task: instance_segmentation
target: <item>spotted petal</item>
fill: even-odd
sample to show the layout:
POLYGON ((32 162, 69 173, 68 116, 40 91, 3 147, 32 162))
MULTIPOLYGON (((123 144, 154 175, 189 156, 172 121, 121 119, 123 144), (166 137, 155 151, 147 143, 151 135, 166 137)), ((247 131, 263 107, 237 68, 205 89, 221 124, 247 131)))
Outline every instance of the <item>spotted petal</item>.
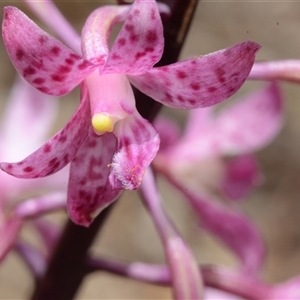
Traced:
POLYGON ((233 208, 231 209, 217 203, 215 199, 211 199, 198 193, 194 193, 177 183, 176 185, 187 198, 195 210, 200 219, 202 225, 206 230, 214 235, 227 245, 227 246, 239 256, 242 262, 243 271, 253 274, 257 272, 261 268, 265 254, 265 249, 263 240, 255 226, 244 216, 238 211, 233 208))
POLYGON ((120 32, 112 47, 111 51, 102 74, 113 73, 126 73, 135 75, 142 74, 151 69, 153 65, 159 61, 162 55, 164 43, 163 32, 163 28, 156 1, 154 0, 136 0, 132 5, 130 11, 120 32))
POLYGON ((216 146, 225 154, 237 154, 248 153, 252 151, 258 150, 267 145, 278 133, 282 127, 283 117, 283 100, 280 93, 279 86, 275 83, 271 83, 267 88, 250 95, 242 101, 236 103, 224 110, 217 118, 215 126, 214 138, 216 146))
POLYGON ((56 6, 51 0, 43 1, 39 1, 23 0, 31 11, 50 28, 54 31, 56 35, 60 37, 69 47, 79 53, 81 52, 81 41, 79 36, 75 30, 56 6))
POLYGON ((111 172, 109 179, 113 188, 136 189, 140 184, 146 169, 150 164, 158 151, 160 139, 158 134, 152 125, 148 121, 144 119, 136 112, 134 114, 129 116, 116 124, 114 132, 119 140, 118 151, 114 156, 111 166, 111 172))
POLYGON ((129 76, 131 83, 144 93, 165 105, 175 108, 181 108, 188 109, 211 106, 224 100, 231 96, 239 89, 246 79, 254 62, 255 54, 260 47, 259 45, 253 42, 245 42, 226 49, 225 49, 203 56, 162 67, 152 69, 144 74, 136 76, 129 76))
POLYGON ((9 160, 18 160, 31 153, 41 145, 53 124, 58 106, 57 107, 58 102, 51 97, 40 92, 31 86, 24 80, 18 76, 12 89, 5 112, 2 128, 3 140, 2 149, 2 159, 9 160), (30 144, 28 141, 28 137, 30 137, 30 144))
POLYGON ((130 6, 104 6, 97 9, 90 14, 83 28, 82 33, 82 48, 84 57, 89 61, 100 62, 107 59, 109 52, 108 42, 110 33, 112 28, 116 23, 124 21, 129 10, 130 6))
POLYGON ((67 125, 45 144, 36 151, 23 160, 17 163, 1 163, 0 168, 7 173, 20 178, 32 178, 43 177, 57 172, 69 163, 74 157, 78 149, 87 137, 89 125, 90 125, 90 112, 88 98, 86 89, 83 89, 83 96, 79 107, 67 125))
POLYGON ((16 8, 8 6, 4 8, 4 18, 2 28, 3 40, 9 56, 13 64, 22 77, 32 85, 42 92, 52 95, 62 95, 66 94, 82 81, 88 75, 97 67, 91 63, 83 59, 77 54, 71 50, 42 30, 22 12, 16 8))
POLYGON ((233 158, 226 162, 225 174, 221 188, 223 193, 231 200, 243 200, 252 189, 262 183, 262 176, 258 167, 258 163, 254 155, 248 154, 233 158))
POLYGON ((71 164, 67 206, 70 217, 77 224, 85 226, 89 226, 96 214, 100 213, 104 208, 115 200, 120 193, 120 190, 112 188, 109 182, 108 177, 110 171, 109 166, 117 147, 116 139, 114 135, 109 133, 97 138, 89 137, 81 147, 71 164))

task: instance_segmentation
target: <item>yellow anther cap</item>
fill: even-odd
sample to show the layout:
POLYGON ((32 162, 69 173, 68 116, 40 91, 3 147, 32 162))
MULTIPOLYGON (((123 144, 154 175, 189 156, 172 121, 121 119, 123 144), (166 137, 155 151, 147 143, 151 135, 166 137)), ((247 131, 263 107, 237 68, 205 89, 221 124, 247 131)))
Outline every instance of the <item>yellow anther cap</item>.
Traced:
POLYGON ((108 116, 103 114, 95 114, 92 118, 92 125, 95 131, 98 133, 102 134, 106 132, 112 132, 113 130, 114 123, 111 117, 108 116))

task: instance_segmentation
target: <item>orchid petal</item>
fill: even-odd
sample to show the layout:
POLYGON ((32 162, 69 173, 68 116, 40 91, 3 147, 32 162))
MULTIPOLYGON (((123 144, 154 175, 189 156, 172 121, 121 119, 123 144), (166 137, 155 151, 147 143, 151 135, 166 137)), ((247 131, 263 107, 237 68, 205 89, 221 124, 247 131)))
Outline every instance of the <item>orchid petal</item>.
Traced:
POLYGON ((85 60, 58 41, 42 30, 22 12, 14 7, 4 7, 3 36, 4 43, 11 60, 14 66, 17 70, 24 78, 28 82, 42 92, 51 95, 65 95, 83 80, 89 74, 94 70, 97 66, 85 60))
POLYGON ((187 138, 195 138, 200 136, 200 133, 202 133, 208 130, 213 126, 214 116, 213 114, 215 107, 206 107, 204 108, 193 109, 189 111, 189 113, 188 118, 184 128, 184 137, 187 138))
POLYGON ((82 33, 82 44, 83 56, 88 60, 97 63, 101 62, 107 59, 109 53, 108 42, 110 33, 113 26, 117 23, 124 21, 129 10, 131 6, 104 6, 97 9, 90 14, 83 28, 82 33))
POLYGON ((52 126, 57 110, 57 102, 52 100, 53 98, 38 91, 21 78, 18 76, 12 89, 4 116, 3 125, 2 124, 3 144, 2 151, 4 152, 1 159, 12 160, 17 160, 29 154, 38 147, 40 146, 52 126), (28 138, 30 135, 30 143, 28 143, 28 138))
POLYGON ((90 124, 90 115, 87 91, 84 87, 82 91, 83 93, 82 100, 77 110, 65 127, 58 132, 57 134, 41 147, 33 153, 23 160, 17 163, 1 163, 0 168, 9 174, 19 178, 32 178, 43 177, 57 172, 69 163, 74 157, 78 149, 87 137, 88 131, 90 124))
POLYGON ((259 45, 253 42, 245 42, 226 49, 225 49, 197 58, 191 59, 166 66, 152 69, 144 74, 136 76, 129 76, 131 83, 144 93, 162 104, 175 108, 188 109, 211 106, 216 104, 226 99, 232 95, 242 86, 248 75, 254 62, 255 54, 260 47, 259 45))
POLYGON ((81 53, 81 42, 80 37, 72 26, 65 18, 63 15, 51 0, 43 0, 39 1, 23 0, 26 4, 37 17, 41 20, 50 28, 54 31, 56 35, 62 39, 69 47, 78 53, 81 53))
POLYGON ((300 60, 283 60, 281 61, 276 61, 258 62, 254 64, 249 75, 248 79, 261 80, 282 80, 296 83, 300 83, 300 60))
POLYGON ((111 167, 111 172, 109 178, 111 185, 115 188, 120 188, 132 190, 138 188, 142 180, 145 171, 154 158, 158 150, 160 141, 159 136, 156 130, 148 121, 144 119, 136 112, 134 114, 129 116, 116 124, 114 132, 119 141, 119 151, 114 155, 111 167))
POLYGON ((179 128, 176 123, 164 117, 162 117, 158 116, 155 120, 154 122, 154 126, 158 132, 161 140, 160 145, 159 151, 162 151, 166 149, 175 145, 179 138, 180 133, 179 128))
POLYGON ((120 190, 112 188, 109 182, 108 177, 110 171, 109 166, 117 147, 116 139, 113 134, 108 133, 96 138, 89 137, 81 147, 71 164, 67 206, 70 218, 77 224, 88 227, 96 215, 115 200, 120 193, 120 190))
POLYGON ((0 237, 1 241, 0 246, 0 263, 5 258, 7 254, 13 247, 20 231, 23 224, 22 220, 18 218, 13 218, 9 220, 8 220, 3 224, 2 225, 0 231, 0 237))
POLYGON ((186 196, 190 203, 194 208, 201 222, 201 226, 206 230, 218 238, 240 257, 243 271, 250 274, 254 274, 259 271, 262 266, 265 254, 265 249, 263 240, 255 226, 243 215, 238 211, 233 209, 229 209, 223 205, 217 203, 215 199, 211 199, 206 196, 202 197, 201 193, 196 193, 189 190, 180 184, 174 181, 172 181, 182 193, 186 196))
POLYGON ((162 55, 164 45, 163 28, 156 1, 154 0, 136 0, 132 5, 130 11, 120 32, 112 47, 107 61, 102 74, 115 73, 126 73, 134 75, 142 74, 151 69, 153 65, 159 61, 162 55))
POLYGON ((248 154, 238 157, 232 159, 226 163, 225 177, 222 184, 222 190, 225 195, 231 200, 243 200, 252 189, 260 184, 262 180, 262 176, 260 172, 258 167, 258 163, 256 159, 253 155, 248 154))
POLYGON ((250 95, 245 99, 234 104, 226 109, 218 116, 216 120, 214 138, 220 150, 225 154, 237 154, 248 153, 252 151, 256 151, 262 148, 272 141, 282 127, 283 117, 283 100, 280 93, 279 87, 276 83, 272 83, 266 88, 254 94, 250 95))
POLYGON ((55 192, 55 193, 43 195, 38 197, 30 198, 19 203, 14 209, 14 215, 22 219, 26 219, 35 218, 49 212, 56 211, 65 208, 66 204, 66 192, 55 192))

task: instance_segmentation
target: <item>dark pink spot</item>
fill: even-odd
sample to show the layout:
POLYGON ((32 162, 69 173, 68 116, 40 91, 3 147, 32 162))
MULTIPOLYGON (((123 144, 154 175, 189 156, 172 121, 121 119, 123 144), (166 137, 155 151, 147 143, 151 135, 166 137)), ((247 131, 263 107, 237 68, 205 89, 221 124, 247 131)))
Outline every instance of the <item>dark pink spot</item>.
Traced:
POLYGON ((134 30, 134 26, 130 24, 126 24, 125 27, 126 30, 131 32, 132 31, 134 30))
POLYGON ((68 56, 72 59, 78 60, 82 58, 78 55, 73 53, 72 53, 68 56))
POLYGON ((207 89, 209 93, 212 93, 216 91, 218 89, 215 87, 210 87, 207 89))
POLYGON ((182 79, 187 78, 187 74, 183 71, 179 70, 176 72, 176 75, 178 79, 182 79))
POLYGON ((8 164, 7 167, 8 170, 10 170, 14 167, 13 166, 12 164, 8 164))
POLYGON ((126 39, 125 38, 121 38, 118 40, 118 44, 121 46, 124 46, 126 43, 126 39))
POLYGON ((34 79, 33 82, 35 84, 40 85, 38 84, 43 84, 45 81, 45 79, 40 77, 38 77, 34 79))
POLYGON ((24 49, 18 48, 16 52, 16 56, 19 61, 21 61, 23 58, 25 54, 23 50, 24 49))
POLYGON ((133 13, 135 14, 133 15, 139 15, 140 14, 140 10, 139 9, 135 9, 133 13))
POLYGON ((62 82, 66 79, 66 77, 60 74, 52 74, 51 77, 53 81, 62 82))
POLYGON ((135 56, 136 60, 137 60, 146 55, 146 52, 139 52, 138 53, 137 52, 135 56))
POLYGON ((130 37, 131 44, 132 43, 134 43, 138 41, 139 40, 139 36, 135 34, 131 34, 130 37))
POLYGON ((117 60, 121 59, 121 57, 115 53, 112 54, 112 59, 116 59, 117 60))
POLYGON ((154 52, 154 48, 152 47, 146 47, 145 50, 147 52, 154 52))
POLYGON ((28 76, 33 75, 36 73, 36 70, 33 68, 29 66, 28 67, 24 69, 23 74, 24 77, 28 76))
POLYGON ((151 19, 154 20, 156 19, 156 14, 154 9, 152 9, 151 12, 151 19))
POLYGON ((65 66, 63 65, 59 67, 59 72, 64 73, 68 73, 72 70, 71 69, 69 66, 65 66))
POLYGON ((61 51, 61 49, 59 47, 55 46, 51 48, 52 55, 53 53, 55 56, 59 56, 59 55, 61 51))
POLYGON ((67 154, 65 154, 63 158, 64 165, 67 165, 69 162, 69 155, 67 154))
POLYGON ((146 35, 146 39, 148 43, 155 43, 157 40, 157 32, 154 30, 149 30, 146 35))
POLYGON ((216 75, 220 83, 224 83, 225 81, 225 80, 224 76, 226 72, 220 67, 216 69, 215 72, 216 75))
POLYGON ((44 35, 40 35, 38 39, 38 40, 40 44, 44 44, 45 42, 48 38, 48 37, 44 35))
POLYGON ((170 93, 166 92, 165 95, 168 100, 172 102, 173 100, 172 95, 170 93))
POLYGON ((68 138, 64 135, 61 135, 58 140, 60 143, 65 143, 67 139, 68 138))
POLYGON ((84 61, 78 65, 78 69, 82 70, 87 68, 90 64, 88 61, 84 61))
POLYGON ((194 99, 189 99, 188 101, 191 105, 195 105, 196 104, 196 100, 194 99))
POLYGON ((47 87, 41 86, 43 87, 38 87, 37 89, 42 92, 45 93, 49 93, 49 89, 47 87))
POLYGON ((52 166, 58 162, 58 160, 55 156, 55 158, 51 159, 48 164, 49 167, 52 166))
POLYGON ((29 166, 28 166, 24 168, 23 171, 28 173, 33 171, 33 167, 29 166))
POLYGON ((51 151, 51 147, 52 148, 50 144, 46 144, 43 151, 46 153, 49 153, 51 151))
POLYGON ((190 86, 193 90, 200 90, 200 85, 197 83, 191 83, 190 86))
POLYGON ((184 102, 185 100, 183 96, 182 95, 178 95, 177 98, 180 102, 184 102))
POLYGON ((68 58, 64 60, 66 61, 65 62, 70 65, 74 65, 74 63, 75 63, 73 59, 69 58, 68 58))

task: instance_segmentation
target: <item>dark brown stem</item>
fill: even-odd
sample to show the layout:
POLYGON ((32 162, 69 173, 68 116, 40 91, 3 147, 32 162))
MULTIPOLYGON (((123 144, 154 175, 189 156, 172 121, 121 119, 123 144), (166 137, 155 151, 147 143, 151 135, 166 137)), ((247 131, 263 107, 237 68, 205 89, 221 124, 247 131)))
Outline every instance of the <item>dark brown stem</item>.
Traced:
MULTIPOLYGON (((66 300, 73 299, 80 285, 86 274, 87 269, 85 264, 88 251, 97 234, 99 234, 107 217, 113 206, 111 205, 98 216, 89 228, 80 227, 69 221, 68 221, 52 257, 45 275, 38 283, 31 299, 34 300, 66 300)), ((162 58, 158 65, 164 65, 176 62, 188 31, 198 0, 160 0, 171 7, 171 14, 168 18, 163 20, 164 24, 165 46, 164 53, 162 58)), ((153 120, 161 107, 161 104, 153 100, 135 89, 135 93, 137 104, 137 109, 143 117, 151 121, 153 120)))

